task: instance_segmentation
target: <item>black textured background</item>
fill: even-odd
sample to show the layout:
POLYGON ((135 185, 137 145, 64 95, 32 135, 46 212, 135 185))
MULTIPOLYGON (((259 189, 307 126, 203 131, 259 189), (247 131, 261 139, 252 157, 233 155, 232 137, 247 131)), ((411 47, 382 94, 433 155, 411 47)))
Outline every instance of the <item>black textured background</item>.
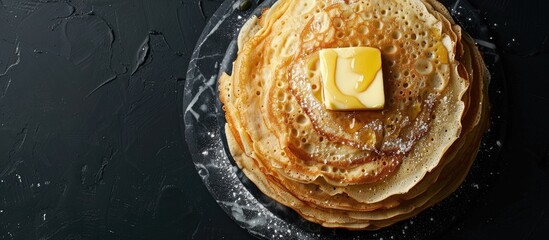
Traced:
MULTIPOLYGON (((230 220, 209 194, 196 173, 181 131, 181 112, 184 77, 191 52, 202 29, 221 1, 217 0, 188 1, 152 0, 0 0, 0 239, 247 239, 249 235, 230 220)), ((494 187, 487 189, 481 199, 443 235, 444 239, 546 239, 549 226, 549 100, 549 55, 547 49, 549 34, 549 4, 542 0, 477 0, 472 2, 492 29, 495 43, 500 51, 507 80, 510 110, 508 135, 503 152, 503 165, 494 187)))

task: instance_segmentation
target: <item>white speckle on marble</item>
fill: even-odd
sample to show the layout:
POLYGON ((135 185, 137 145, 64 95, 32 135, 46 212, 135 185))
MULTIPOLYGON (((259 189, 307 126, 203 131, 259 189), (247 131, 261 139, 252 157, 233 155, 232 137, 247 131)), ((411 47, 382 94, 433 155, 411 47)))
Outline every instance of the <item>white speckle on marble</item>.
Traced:
POLYGON ((207 106, 204 104, 203 103, 200 107, 200 110, 204 112, 208 111, 207 110, 207 106))

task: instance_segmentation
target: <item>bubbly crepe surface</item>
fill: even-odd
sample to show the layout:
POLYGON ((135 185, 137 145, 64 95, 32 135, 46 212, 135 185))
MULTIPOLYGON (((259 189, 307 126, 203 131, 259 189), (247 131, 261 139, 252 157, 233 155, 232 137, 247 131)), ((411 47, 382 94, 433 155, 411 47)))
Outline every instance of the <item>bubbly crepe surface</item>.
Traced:
POLYGON ((239 35, 239 50, 231 75, 221 75, 219 82, 220 99, 224 105, 227 138, 232 155, 241 169, 266 195, 295 210, 305 218, 324 226, 354 229, 377 229, 410 217, 441 200, 455 190, 463 180, 478 150, 480 139, 486 127, 487 116, 486 89, 486 71, 478 51, 469 37, 453 21, 444 7, 436 1, 404 0, 340 1, 280 0, 258 18, 253 17, 243 27, 239 35), (318 52, 323 48, 372 46, 381 50, 386 100, 385 109, 378 111, 357 111, 347 112, 326 110, 322 102, 318 52))

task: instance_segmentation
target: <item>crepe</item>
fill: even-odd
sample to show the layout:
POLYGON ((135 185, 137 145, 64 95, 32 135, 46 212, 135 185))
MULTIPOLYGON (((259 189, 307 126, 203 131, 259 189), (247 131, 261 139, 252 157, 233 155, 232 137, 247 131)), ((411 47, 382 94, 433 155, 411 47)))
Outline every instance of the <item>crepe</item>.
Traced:
POLYGON ((253 17, 243 26, 238 38, 239 51, 231 75, 223 74, 219 79, 219 92, 226 120, 226 133, 230 151, 237 164, 261 191, 273 199, 295 210, 306 219, 330 227, 357 229, 378 229, 415 215, 452 193, 463 180, 477 153, 481 137, 487 126, 488 107, 486 90, 487 74, 482 58, 471 40, 453 21, 444 7, 436 1, 404 0, 337 1, 279 0, 270 9, 266 9, 259 18, 253 17), (386 107, 380 111, 360 111, 346 112, 325 110, 319 91, 321 85, 318 62, 318 51, 325 48, 345 47, 366 46, 381 49, 386 101, 386 107))

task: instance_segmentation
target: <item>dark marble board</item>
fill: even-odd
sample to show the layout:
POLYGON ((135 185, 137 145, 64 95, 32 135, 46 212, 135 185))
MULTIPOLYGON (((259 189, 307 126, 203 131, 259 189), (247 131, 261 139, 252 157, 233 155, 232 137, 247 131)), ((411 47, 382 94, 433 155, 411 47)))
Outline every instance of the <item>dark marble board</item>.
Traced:
MULTIPOLYGON (((243 239, 252 237, 225 214, 207 191, 194 166, 183 135, 183 101, 186 70, 195 44, 205 24, 222 1, 166 1, 104 0, 40 1, 0 0, 0 239, 243 239)), ((479 0, 471 1, 493 34, 493 42, 498 48, 506 78, 509 101, 507 136, 503 149, 502 165, 492 187, 484 189, 473 208, 456 220, 439 237, 458 239, 510 238, 515 239, 543 239, 549 223, 547 212, 549 205, 549 109, 548 78, 545 72, 549 67, 547 44, 549 18, 545 1, 479 0)))

